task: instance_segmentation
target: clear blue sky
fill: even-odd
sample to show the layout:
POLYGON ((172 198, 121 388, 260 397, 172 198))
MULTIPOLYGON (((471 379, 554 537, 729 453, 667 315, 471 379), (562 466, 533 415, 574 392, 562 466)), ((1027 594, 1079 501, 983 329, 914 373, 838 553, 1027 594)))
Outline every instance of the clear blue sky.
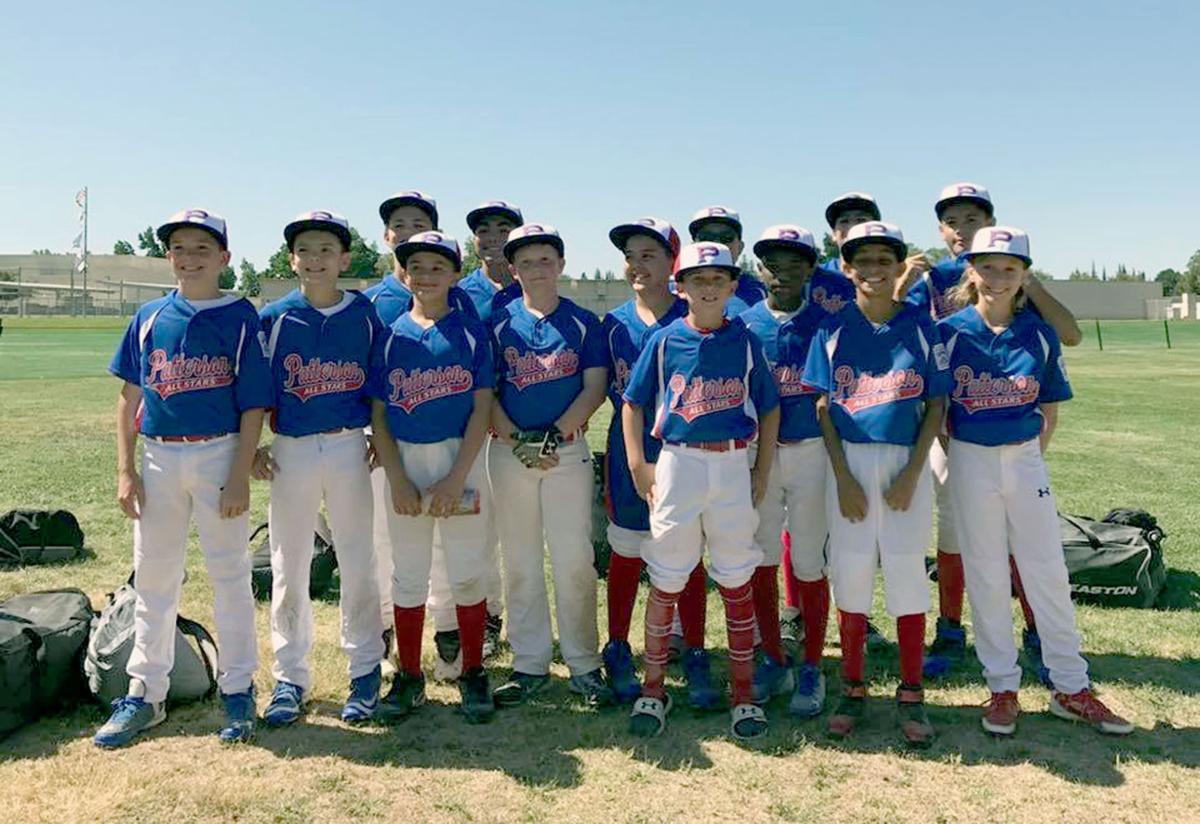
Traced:
POLYGON ((649 213, 683 226, 696 207, 719 202, 741 210, 751 236, 774 222, 797 222, 821 233, 823 205, 845 189, 870 190, 910 240, 926 247, 939 243, 931 205, 942 185, 966 178, 991 188, 1000 220, 1029 230, 1036 264, 1062 278, 1076 266, 1180 268, 1200 245, 1195 198, 1200 188, 1200 52, 1195 47, 1200 7, 1193 3, 831 3, 827 9, 796 3, 640 2, 412 3, 212 2, 204 3, 22 3, 5 7, 5 46, 0 51, 0 252, 67 251, 75 231, 74 192, 86 184, 92 194, 91 248, 101 253, 179 208, 203 205, 230 220, 233 253, 263 266, 293 214, 315 207, 344 212, 368 238, 380 235, 376 204, 395 189, 420 188, 438 197, 444 229, 463 238, 465 211, 483 199, 502 198, 521 204, 528 218, 557 224, 566 239, 569 273, 620 266, 606 232, 614 223, 649 213))

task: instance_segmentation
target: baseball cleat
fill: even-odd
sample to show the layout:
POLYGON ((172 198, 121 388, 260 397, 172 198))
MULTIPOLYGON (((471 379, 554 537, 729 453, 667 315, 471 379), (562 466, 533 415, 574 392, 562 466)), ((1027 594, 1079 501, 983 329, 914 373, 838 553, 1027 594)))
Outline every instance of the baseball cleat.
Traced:
POLYGON ((490 721, 495 711, 495 707, 487 674, 483 667, 477 667, 463 674, 458 680, 461 703, 461 711, 468 723, 482 723, 490 721))
POLYGON ((789 704, 789 713, 794 716, 802 718, 813 718, 820 715, 823 710, 826 691, 825 676, 817 665, 806 663, 796 669, 794 689, 789 704))
POLYGON ((680 661, 686 653, 687 649, 682 635, 676 634, 672 634, 668 636, 668 662, 671 663, 680 661))
POLYGON ((982 727, 987 732, 996 736, 1009 736, 1015 732, 1017 720, 1020 714, 1020 708, 1017 691, 1004 691, 1002 692, 993 692, 985 706, 985 710, 981 720, 982 727))
POLYGON ((1067 720, 1086 723, 1094 727, 1101 733, 1112 735, 1128 735, 1134 731, 1134 725, 1114 713, 1087 688, 1073 694, 1067 694, 1057 691, 1052 692, 1049 708, 1052 714, 1067 720))
POLYGON ((966 656, 966 633, 960 622, 955 622, 940 616, 937 620, 935 637, 926 655, 923 665, 923 675, 928 678, 937 678, 945 675, 962 664, 966 656))
POLYGON ((112 712, 106 722, 98 729, 93 738, 93 744, 106 750, 124 746, 140 733, 162 723, 166 720, 165 702, 152 704, 137 696, 125 696, 112 702, 112 712))
POLYGON ((497 707, 510 707, 522 704, 549 684, 550 678, 548 674, 538 675, 523 673, 514 671, 509 680, 493 691, 493 698, 497 707))
POLYGON ((792 691, 794 685, 794 681, 792 669, 788 662, 777 662, 768 654, 764 652, 760 655, 754 672, 752 684, 752 700, 754 704, 762 705, 770 701, 773 697, 786 694, 792 691))
POLYGON ((634 703, 641 693, 641 686, 637 679, 630 644, 626 641, 613 639, 605 645, 602 653, 608 684, 617 703, 624 704, 634 703))
POLYGON ((868 619, 866 629, 866 646, 869 651, 878 652, 882 652, 888 650, 891 646, 891 642, 880 633, 879 629, 868 619))
POLYGON ((806 629, 802 614, 796 609, 792 607, 786 607, 782 612, 780 620, 780 626, 781 642, 792 649, 794 654, 798 654, 806 636, 806 629))
POLYGON ((1040 637, 1036 629, 1025 628, 1022 635, 1022 645, 1029 664, 1037 673, 1039 681, 1048 689, 1055 689, 1048 669, 1043 663, 1040 637))
POLYGON ((759 738, 767 733, 769 726, 764 710, 755 704, 738 704, 731 709, 731 718, 730 733, 736 740, 747 741, 759 738))
POLYGON ((458 629, 447 631, 435 632, 434 638, 436 653, 434 660, 434 678, 438 681, 456 681, 462 673, 461 638, 458 629))
POLYGON ((682 661, 690 706, 695 710, 708 711, 719 709, 722 702, 721 695, 712 683, 709 654, 703 647, 689 648, 684 654, 682 661))
POLYGON ((842 739, 851 735, 861 721, 865 710, 866 688, 862 682, 843 683, 843 692, 838 704, 828 720, 828 734, 835 739, 842 739))
POLYGON ((351 680, 348 699, 341 713, 341 721, 351 724, 362 723, 372 720, 378 707, 382 680, 381 669, 377 666, 372 671, 351 680))
POLYGON ((662 699, 649 696, 639 697, 635 702, 631 712, 629 727, 631 733, 640 737, 654 737, 659 735, 666 729, 666 719, 672 709, 673 703, 670 695, 665 693, 662 699))
POLYGON ((374 718, 385 723, 395 722, 406 717, 426 702, 424 675, 414 675, 401 671, 396 674, 388 694, 379 702, 374 714, 374 718))
POLYGON ((572 675, 569 680, 569 688, 571 692, 581 695, 588 706, 596 708, 611 705, 615 702, 613 692, 605 682, 601 669, 598 668, 592 671, 577 675, 572 675))
POLYGON ((218 732, 218 738, 223 743, 246 743, 253 739, 255 724, 255 691, 252 685, 247 691, 231 694, 220 693, 226 715, 226 724, 218 732))
POLYGON ((270 701, 263 714, 263 722, 269 727, 281 727, 293 724, 303 715, 305 702, 303 689, 297 685, 283 681, 278 681, 274 689, 270 701))
POLYGON ((934 730, 930 722, 925 708, 923 690, 920 686, 913 686, 902 684, 897 689, 897 718, 904 740, 910 747, 923 748, 930 746, 935 736, 934 730))
POLYGON ((488 614, 485 626, 485 636, 483 646, 483 656, 485 660, 490 659, 498 653, 502 645, 502 634, 503 620, 501 616, 488 614))

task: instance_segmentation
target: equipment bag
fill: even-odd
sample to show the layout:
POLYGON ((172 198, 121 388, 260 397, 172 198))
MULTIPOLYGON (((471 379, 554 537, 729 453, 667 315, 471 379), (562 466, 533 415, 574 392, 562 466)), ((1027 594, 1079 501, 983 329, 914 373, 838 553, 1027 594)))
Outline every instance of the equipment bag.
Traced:
POLYGON ((22 621, 0 620, 0 738, 36 719, 37 715, 38 673, 41 654, 41 639, 37 632, 22 621))
POLYGON ((1061 535, 1073 598, 1083 603, 1127 607, 1152 607, 1165 585, 1166 573, 1161 543, 1166 536, 1147 513, 1131 510, 1114 510, 1101 521, 1075 516, 1060 514, 1061 535), (1131 517, 1136 519, 1138 526, 1120 521, 1131 517))
POLYGON ((11 565, 38 564, 50 564, 74 559, 83 554, 84 535, 75 516, 67 510, 46 511, 42 510, 12 510, 0 517, 0 564, 11 565))
MULTIPOLYGON (((84 664, 88 687, 94 697, 104 705, 128 694, 129 680, 125 668, 134 643, 134 612, 137 596, 132 584, 127 583, 109 596, 109 602, 93 621, 84 664)), ((199 623, 180 616, 176 620, 175 654, 167 700, 169 704, 178 704, 209 698, 217 689, 216 677, 218 656, 217 646, 209 632, 199 623)))
MULTIPOLYGON (((337 564, 331 531, 323 515, 318 513, 310 571, 309 593, 311 598, 319 598, 331 589, 337 564)), ((268 525, 264 523, 258 527, 250 537, 251 545, 263 535, 252 555, 252 589, 256 600, 270 600, 272 594, 273 576, 271 564, 271 552, 268 525)))
POLYGON ((607 577, 612 551, 608 541, 608 529, 609 517, 607 499, 608 490, 605 452, 592 452, 592 463, 594 479, 591 513, 591 523, 590 536, 593 549, 593 562, 598 575, 602 579, 607 577))

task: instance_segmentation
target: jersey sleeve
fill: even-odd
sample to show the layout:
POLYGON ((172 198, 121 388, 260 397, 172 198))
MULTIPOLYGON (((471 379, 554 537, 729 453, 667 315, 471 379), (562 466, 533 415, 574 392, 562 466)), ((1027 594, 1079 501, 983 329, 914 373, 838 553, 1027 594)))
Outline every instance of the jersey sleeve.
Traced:
POLYGON ((831 389, 831 366, 827 346, 830 339, 830 325, 822 324, 814 334, 807 353, 802 382, 807 389, 823 394, 828 394, 831 389))
POLYGON ((470 297, 470 296, 465 290, 458 286, 454 286, 450 288, 449 300, 450 304, 455 308, 460 311, 474 322, 480 322, 478 311, 470 297))
POLYGON ((496 366, 492 352, 492 346, 491 337, 484 326, 478 324, 471 327, 468 331, 475 340, 471 368, 474 390, 486 389, 490 390, 496 388, 496 366))
POLYGON ((387 374, 386 354, 388 342, 392 336, 390 331, 385 328, 382 333, 375 336, 372 343, 369 358, 368 377, 366 385, 367 394, 371 399, 387 400, 386 372, 387 374))
POLYGON ((609 355, 605 338, 599 321, 594 314, 582 309, 580 314, 585 325, 584 337, 581 343, 580 362, 580 368, 584 370, 597 367, 607 368, 609 363, 609 355))
POLYGON ((274 407, 275 403, 273 386, 266 350, 266 337, 262 329, 261 321, 256 313, 250 312, 243 322, 236 373, 235 396, 238 409, 241 413, 251 409, 274 407))
POLYGON ((1069 400, 1074 396, 1069 382, 1059 337, 1048 326, 1038 331, 1046 346, 1046 362, 1044 367, 1038 399, 1038 403, 1055 403, 1069 400))
POLYGON ((140 313, 136 313, 131 320, 108 368, 113 375, 129 383, 137 385, 141 385, 141 344, 139 339, 140 319, 140 313))
POLYGON ((778 408, 780 404, 779 395, 773 372, 767 363, 762 344, 754 334, 748 331, 747 338, 752 360, 750 375, 749 395, 759 415, 766 413, 778 408))
POLYGON ((658 391, 658 377, 660 352, 665 339, 656 334, 640 354, 633 368, 622 399, 630 404, 645 408, 654 404, 658 391))
POLYGON ((936 398, 948 395, 952 387, 949 355, 937 327, 927 316, 922 316, 919 328, 925 336, 928 347, 925 368, 925 387, 923 398, 936 398))

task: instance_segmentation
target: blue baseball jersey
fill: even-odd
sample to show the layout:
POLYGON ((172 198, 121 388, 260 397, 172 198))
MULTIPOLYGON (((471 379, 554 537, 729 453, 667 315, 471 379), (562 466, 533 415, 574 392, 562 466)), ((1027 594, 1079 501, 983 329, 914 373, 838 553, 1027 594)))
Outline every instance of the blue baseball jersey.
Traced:
POLYGON ((474 407, 474 391, 493 388, 495 384, 491 345, 485 328, 463 312, 454 309, 428 328, 423 328, 408 314, 401 316, 373 346, 368 393, 386 404, 388 425, 395 439, 411 443, 434 443, 463 436, 474 407))
POLYGON ((514 301, 521 302, 523 298, 523 291, 518 281, 514 280, 512 283, 496 292, 492 299, 489 324, 493 324, 502 319, 503 310, 514 301))
MULTIPOLYGON (((400 317, 406 314, 412 308, 412 292, 398 280, 394 273, 390 273, 378 283, 362 292, 374 306, 383 325, 388 328, 400 317)), ((452 285, 448 294, 448 303, 450 307, 464 313, 467 317, 475 320, 479 319, 473 303, 465 291, 457 285, 452 285)))
POLYGON ((950 304, 945 294, 960 282, 966 270, 967 261, 961 254, 957 258, 948 258, 939 262, 923 275, 919 281, 911 286, 905 298, 905 302, 921 308, 936 321, 955 313, 960 308, 950 304))
POLYGON ((501 305, 505 305, 513 299, 522 295, 519 285, 514 287, 515 281, 502 289, 498 288, 479 267, 460 280, 458 285, 471 301, 481 322, 490 327, 490 323, 494 308, 493 304, 501 292, 505 292, 501 305))
POLYGON ((583 388, 583 372, 590 368, 607 367, 607 355, 599 321, 594 314, 562 297, 554 311, 540 318, 532 314, 521 300, 516 300, 497 310, 493 317, 493 344, 495 351, 498 399, 504 411, 519 429, 547 429, 570 407, 583 388))
POLYGON ((812 339, 802 381, 817 391, 829 395, 831 419, 843 441, 862 443, 887 443, 910 446, 916 442, 926 400, 946 395, 950 389, 946 353, 934 324, 922 310, 904 303, 890 321, 875 327, 854 303, 824 321, 812 339))
POLYGON ((854 302, 854 288, 846 278, 816 268, 805 285, 804 300, 799 309, 781 320, 764 300, 741 315, 740 319, 762 344, 766 360, 772 371, 779 392, 781 417, 779 435, 780 441, 797 441, 821 436, 815 406, 817 394, 802 381, 811 341, 820 325, 830 316, 854 302))
POLYGON ((829 258, 819 263, 819 267, 831 273, 846 276, 842 268, 842 262, 840 256, 829 258))
MULTIPOLYGON (((625 447, 621 412, 623 397, 633 367, 652 334, 687 314, 687 303, 677 298, 669 309, 653 325, 647 325, 638 314, 632 299, 604 316, 602 328, 609 358, 608 394, 613 410, 607 437, 606 466, 606 499, 609 517, 616 525, 633 530, 650 530, 648 505, 638 495, 629 470, 625 447)), ((656 462, 662 443, 653 436, 653 409, 643 406, 643 449, 647 461, 656 462)))
POLYGON ((754 275, 744 272, 738 278, 735 295, 749 307, 754 305, 766 299, 768 292, 766 286, 754 275))
POLYGON ((1043 319, 1028 310, 1017 313, 1008 328, 997 334, 988 327, 975 307, 967 307, 937 324, 949 358, 949 371, 952 381, 948 411, 948 429, 953 438, 988 446, 1023 442, 1041 435, 1043 420, 1039 405, 1070 400, 1072 394, 1057 334, 1043 319))
POLYGON ((108 369, 112 374, 144 390, 139 430, 146 436, 220 435, 239 431, 241 413, 251 409, 272 407, 274 401, 263 338, 256 309, 245 299, 232 296, 195 305, 175 291, 141 306, 133 317, 108 369))
POLYGON ((653 407, 653 435, 667 442, 690 443, 752 439, 757 431, 759 416, 779 407, 779 395, 760 343, 739 318, 729 319, 717 330, 702 331, 693 327, 685 316, 653 334, 638 360, 624 394, 626 402, 645 408, 653 407))
POLYGON ((370 423, 370 400, 366 387, 372 344, 385 330, 369 300, 360 292, 347 290, 340 305, 331 313, 316 309, 298 289, 261 309, 260 317, 267 344, 274 396, 272 428, 282 435, 299 437, 340 428, 362 428, 370 423))

